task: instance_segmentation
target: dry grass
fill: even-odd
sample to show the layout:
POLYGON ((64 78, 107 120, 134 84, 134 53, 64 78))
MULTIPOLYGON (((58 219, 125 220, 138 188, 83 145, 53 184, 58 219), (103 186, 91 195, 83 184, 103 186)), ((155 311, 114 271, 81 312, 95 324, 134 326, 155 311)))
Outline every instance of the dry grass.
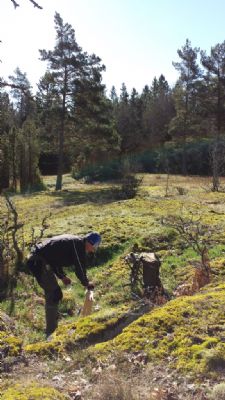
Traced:
POLYGON ((211 399, 209 400, 225 400, 225 384, 223 381, 222 383, 215 385, 211 393, 209 398, 211 399))
POLYGON ((97 376, 90 389, 83 393, 83 400, 178 400, 182 398, 182 400, 223 400, 225 397, 215 397, 216 393, 224 393, 224 384, 216 385, 212 393, 214 397, 209 397, 208 390, 206 389, 202 389, 196 385, 189 385, 187 379, 177 376, 173 376, 167 371, 165 367, 159 366, 152 368, 153 367, 148 367, 135 372, 133 371, 131 366, 127 365, 127 371, 122 373, 116 370, 114 365, 113 365, 103 372, 100 368, 97 372, 97 376))
POLYGON ((114 371, 109 371, 100 376, 96 383, 92 388, 91 392, 86 399, 90 399, 90 394, 92 399, 93 400, 137 400, 138 398, 134 395, 132 386, 131 386, 130 382, 122 378, 119 374, 114 371))

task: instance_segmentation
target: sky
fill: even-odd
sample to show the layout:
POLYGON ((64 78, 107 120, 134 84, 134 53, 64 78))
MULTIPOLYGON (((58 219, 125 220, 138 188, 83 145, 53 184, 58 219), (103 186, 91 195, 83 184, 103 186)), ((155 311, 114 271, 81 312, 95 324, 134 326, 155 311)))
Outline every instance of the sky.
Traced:
POLYGON ((171 86, 176 82, 178 74, 171 62, 180 61, 176 51, 183 46, 188 37, 193 47, 199 47, 209 54, 211 47, 225 40, 225 0, 189 0, 185 2, 178 0, 35 0, 43 7, 43 11, 33 7, 29 0, 15 0, 21 5, 15 9, 11 0, 0 0, 0 67, 0 77, 7 79, 18 66, 24 74, 25 71, 35 93, 37 83, 46 70, 47 66, 46 62, 39 60, 39 49, 53 50, 55 43, 54 15, 56 11, 60 14, 64 22, 71 24, 75 31, 76 40, 81 47, 90 54, 94 53, 101 58, 107 70, 103 74, 103 82, 106 86, 108 94, 114 84, 119 96, 121 87, 124 82, 129 92, 134 88, 140 93, 145 85, 151 85, 154 78, 163 74, 171 86))

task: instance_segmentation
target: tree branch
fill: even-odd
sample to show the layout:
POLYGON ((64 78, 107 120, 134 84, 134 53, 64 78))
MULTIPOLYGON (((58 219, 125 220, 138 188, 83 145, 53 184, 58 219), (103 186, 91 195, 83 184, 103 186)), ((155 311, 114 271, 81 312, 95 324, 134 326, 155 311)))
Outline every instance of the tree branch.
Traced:
POLYGON ((18 89, 24 92, 24 93, 27 92, 28 88, 22 85, 17 85, 9 83, 5 81, 1 80, 1 77, 0 79, 0 88, 3 87, 9 87, 13 89, 18 89))
POLYGON ((40 232, 39 236, 35 236, 35 231, 33 227, 32 230, 32 236, 30 244, 29 242, 29 247, 31 247, 35 246, 38 242, 39 241, 43 238, 45 230, 49 228, 49 224, 47 224, 47 219, 51 217, 52 215, 51 211, 49 214, 49 215, 44 216, 43 220, 42 221, 42 227, 40 228, 40 232))
POLYGON ((13 222, 11 227, 8 228, 8 231, 11 230, 13 243, 13 247, 17 255, 17 261, 19 264, 20 265, 22 263, 23 259, 23 251, 20 249, 17 237, 17 231, 24 225, 18 222, 18 214, 15 206, 12 201, 6 193, 4 195, 7 207, 9 211, 9 214, 11 214, 13 222))
MULTIPOLYGON (((37 2, 33 0, 29 0, 34 6, 34 7, 39 9, 43 9, 44 8, 40 6, 37 2)), ((11 0, 15 8, 19 7, 21 5, 15 1, 17 0, 11 0)))
POLYGON ((43 7, 41 7, 38 3, 33 0, 29 0, 34 6, 35 7, 39 9, 43 9, 43 7))
POLYGON ((29 89, 33 87, 27 87, 22 85, 18 85, 4 81, 0 78, 0 89, 4 87, 8 87, 12 89, 17 89, 19 90, 26 96, 31 100, 34 100, 35 98, 35 96, 32 96, 32 95, 29 90, 29 89))
POLYGON ((17 4, 15 0, 11 0, 15 8, 19 7, 19 5, 18 2, 17 4))

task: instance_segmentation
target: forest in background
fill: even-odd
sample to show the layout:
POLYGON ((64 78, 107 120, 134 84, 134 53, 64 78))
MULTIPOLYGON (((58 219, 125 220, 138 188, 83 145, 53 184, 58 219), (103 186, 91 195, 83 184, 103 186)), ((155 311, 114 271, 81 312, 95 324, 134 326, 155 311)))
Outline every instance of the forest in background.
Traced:
POLYGON ((44 188, 41 175, 57 174, 55 187, 57 191, 63 188, 63 173, 71 171, 74 178, 83 178, 87 181, 122 178, 126 173, 145 172, 156 172, 207 175, 212 175, 212 190, 217 191, 220 186, 220 178, 224 173, 225 83, 225 41, 212 47, 209 55, 203 50, 192 46, 189 40, 177 51, 180 60, 172 63, 179 73, 179 78, 174 86, 170 87, 166 79, 162 74, 154 78, 151 84, 147 84, 139 94, 134 87, 129 94, 123 82, 119 95, 113 86, 108 97, 102 77, 105 67, 98 55, 86 53, 76 41, 74 28, 64 21, 56 11, 54 20, 56 33, 55 46, 53 50, 40 49, 40 56, 47 66, 46 73, 39 80, 37 93, 33 94, 26 73, 17 68, 7 82, 0 78, 0 191, 7 189, 24 192, 44 188))

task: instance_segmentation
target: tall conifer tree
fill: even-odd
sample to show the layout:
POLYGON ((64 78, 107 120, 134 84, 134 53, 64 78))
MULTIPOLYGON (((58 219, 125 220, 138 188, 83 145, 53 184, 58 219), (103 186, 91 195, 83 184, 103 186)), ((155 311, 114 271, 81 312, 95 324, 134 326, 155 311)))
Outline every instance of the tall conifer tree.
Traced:
POLYGON ((212 150, 212 158, 213 190, 218 192, 220 183, 219 178, 222 172, 224 172, 224 156, 225 158, 224 150, 225 146, 224 141, 221 140, 221 134, 225 132, 225 42, 218 44, 211 48, 210 56, 208 56, 205 51, 201 51, 201 62, 206 70, 205 80, 207 83, 208 88, 207 93, 207 97, 208 119, 212 128, 214 139, 214 144, 212 150))
POLYGON ((58 114, 60 118, 60 122, 58 144, 58 169, 56 183, 56 190, 61 190, 62 186, 63 166, 63 161, 65 138, 66 125, 67 119, 71 106, 71 97, 74 91, 74 85, 77 79, 81 76, 83 68, 86 62, 85 57, 75 38, 75 32, 71 25, 67 23, 64 23, 59 13, 56 12, 54 17, 56 33, 56 43, 54 49, 48 51, 40 49, 41 59, 48 62, 49 70, 51 72, 54 79, 55 90, 57 93, 59 99, 58 114))
POLYGON ((181 136, 181 139, 183 143, 183 174, 187 174, 186 147, 186 142, 187 136, 193 132, 194 122, 195 116, 193 112, 195 108, 196 100, 196 92, 195 88, 196 82, 200 75, 200 71, 199 67, 197 63, 197 59, 199 52, 199 48, 192 48, 191 43, 189 39, 187 39, 185 45, 180 49, 178 49, 177 53, 181 60, 180 62, 173 62, 173 65, 180 74, 177 86, 176 107, 176 117, 172 120, 170 128, 170 132, 176 133, 181 136))

